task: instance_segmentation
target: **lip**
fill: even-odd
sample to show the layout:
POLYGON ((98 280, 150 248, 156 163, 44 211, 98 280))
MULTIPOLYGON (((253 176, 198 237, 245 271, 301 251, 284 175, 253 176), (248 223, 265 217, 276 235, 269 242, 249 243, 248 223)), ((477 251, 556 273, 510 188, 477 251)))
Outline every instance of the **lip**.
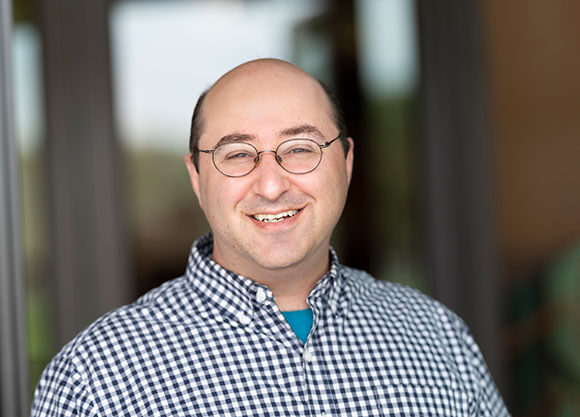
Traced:
POLYGON ((293 208, 291 209, 287 209, 272 211, 266 211, 252 214, 248 216, 253 223, 257 226, 263 229, 268 229, 283 228, 291 225, 295 223, 303 212, 303 208, 293 208), (254 215, 260 214, 265 215, 274 215, 288 211, 292 210, 296 210, 298 211, 294 216, 288 217, 276 222, 263 222, 254 218, 254 215))

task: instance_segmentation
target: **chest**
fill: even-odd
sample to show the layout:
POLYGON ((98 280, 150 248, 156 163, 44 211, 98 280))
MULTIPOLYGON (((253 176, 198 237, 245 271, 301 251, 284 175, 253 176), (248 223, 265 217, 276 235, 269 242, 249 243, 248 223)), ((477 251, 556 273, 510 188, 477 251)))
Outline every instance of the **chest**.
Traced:
POLYGON ((468 396, 459 383, 458 373, 444 348, 427 334, 406 334, 399 329, 376 325, 371 320, 353 321, 330 321, 314 329, 304 347, 287 328, 265 330, 249 326, 245 327, 161 328, 141 335, 139 341, 117 349, 101 359, 98 374, 108 376, 96 378, 92 385, 103 415, 121 415, 128 410, 127 415, 252 416, 434 416, 468 416, 468 396))

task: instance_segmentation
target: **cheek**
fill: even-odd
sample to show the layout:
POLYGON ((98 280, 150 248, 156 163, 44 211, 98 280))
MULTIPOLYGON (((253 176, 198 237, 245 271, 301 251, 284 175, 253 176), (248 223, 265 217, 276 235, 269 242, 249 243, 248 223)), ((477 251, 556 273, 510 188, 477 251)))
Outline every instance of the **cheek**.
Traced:
POLYGON ((329 214, 335 219, 331 220, 337 222, 343 210, 346 200, 348 189, 348 177, 345 169, 334 169, 332 178, 328 178, 328 182, 325 186, 326 203, 329 214))
POLYGON ((238 203, 243 199, 246 194, 243 182, 221 176, 224 178, 214 177, 209 178, 201 184, 202 187, 201 192, 204 202, 204 211, 208 220, 213 217, 218 221, 223 221, 225 216, 232 215, 237 209, 238 203))
POLYGON ((330 200, 335 200, 342 199, 348 188, 348 175, 346 169, 345 161, 343 155, 332 155, 332 158, 328 158, 327 163, 322 168, 321 173, 323 173, 321 181, 323 184, 323 191, 325 190, 330 200))
POLYGON ((213 219, 217 213, 216 212, 222 205, 220 201, 220 194, 221 193, 217 192, 219 185, 215 179, 210 176, 207 176, 200 178, 200 191, 201 201, 200 203, 205 214, 207 219, 212 223, 213 219))
POLYGON ((346 172, 335 165, 328 165, 320 168, 329 168, 316 171, 317 175, 302 183, 301 189, 315 198, 319 202, 318 206, 325 216, 333 217, 339 215, 342 211, 348 186, 348 182, 346 172))

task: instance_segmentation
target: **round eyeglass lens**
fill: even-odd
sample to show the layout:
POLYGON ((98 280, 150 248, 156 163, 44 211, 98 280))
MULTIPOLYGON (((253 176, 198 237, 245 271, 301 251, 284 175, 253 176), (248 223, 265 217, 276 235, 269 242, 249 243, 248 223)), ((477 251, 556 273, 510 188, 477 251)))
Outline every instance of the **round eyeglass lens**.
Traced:
POLYGON ((217 169, 225 175, 235 177, 246 175, 254 168, 258 153, 256 149, 251 145, 247 143, 228 143, 218 146, 213 154, 213 160, 217 169))
POLYGON ((276 151, 280 165, 289 172, 298 174, 307 173, 315 169, 318 165, 320 163, 322 152, 318 143, 309 139, 291 139, 281 143, 278 147, 276 151))

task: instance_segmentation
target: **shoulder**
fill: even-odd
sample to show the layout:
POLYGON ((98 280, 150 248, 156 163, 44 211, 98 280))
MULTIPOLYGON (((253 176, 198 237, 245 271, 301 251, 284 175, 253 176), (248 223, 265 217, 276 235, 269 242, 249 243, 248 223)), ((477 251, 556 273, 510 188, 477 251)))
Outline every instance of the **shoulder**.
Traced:
POLYGON ((150 339, 163 334, 171 334, 181 327, 185 326, 194 327, 203 321, 199 309, 201 303, 185 276, 167 282, 160 286, 150 291, 132 303, 118 308, 103 315, 81 332, 66 345, 61 350, 53 359, 45 371, 45 373, 66 367, 68 372, 77 372, 81 374, 90 374, 91 368, 102 365, 108 358, 130 355, 137 345, 145 343, 150 339))
POLYGON ((470 330, 463 320, 456 314, 441 303, 416 289, 393 282, 377 280, 366 272, 343 266, 343 275, 345 279, 349 302, 349 314, 351 319, 363 325, 372 326, 389 334, 395 331, 403 333, 419 343, 428 343, 437 344, 453 357, 458 351, 463 355, 479 355, 478 347, 473 340, 470 330))
POLYGON ((106 336, 106 340, 122 341, 115 339, 120 334, 128 334, 134 332, 143 337, 145 329, 159 328, 161 326, 194 326, 202 321, 202 303, 186 276, 182 276, 169 281, 151 290, 132 303, 121 307, 106 314, 97 320, 73 340, 71 347, 82 345, 106 336))
POLYGON ((65 411, 89 416, 94 405, 94 400, 108 390, 107 385, 124 386, 131 383, 129 369, 135 369, 141 366, 145 369, 153 361, 163 357, 168 341, 175 337, 186 327, 189 334, 195 334, 204 322, 204 314, 200 308, 201 302, 186 277, 182 277, 169 281, 147 293, 132 304, 123 306, 104 315, 95 321, 61 349, 44 370, 36 389, 32 410, 32 416, 60 415, 65 411))
POLYGON ((343 267, 342 274, 346 282, 346 287, 349 297, 348 317, 353 326, 372 330, 372 334, 379 335, 380 341, 387 350, 405 352, 428 348, 435 361, 443 364, 456 376, 463 389, 473 399, 480 398, 479 406, 489 411, 489 415, 504 415, 505 407, 489 373, 483 357, 468 327, 460 317, 439 302, 415 289, 396 283, 377 280, 364 271, 343 267))
POLYGON ((350 300, 354 308, 367 308, 395 314, 399 314, 403 313, 423 316, 427 314, 432 315, 451 320, 460 320, 459 317, 442 304, 436 300, 416 289, 395 282, 378 280, 366 272, 361 270, 342 266, 341 270, 349 292, 350 300))

